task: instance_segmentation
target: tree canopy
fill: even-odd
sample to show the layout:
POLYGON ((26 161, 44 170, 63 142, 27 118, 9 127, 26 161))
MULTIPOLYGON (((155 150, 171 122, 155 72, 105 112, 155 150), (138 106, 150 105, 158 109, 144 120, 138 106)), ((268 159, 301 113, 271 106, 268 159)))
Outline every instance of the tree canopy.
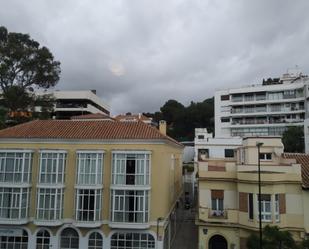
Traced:
POLYGON ((36 41, 30 38, 28 34, 10 32, 4 27, 0 27, 0 88, 2 92, 2 97, 7 108, 11 111, 19 111, 28 110, 30 104, 34 102, 30 100, 34 97, 29 93, 34 91, 35 88, 40 88, 47 89, 56 85, 59 80, 61 71, 60 68, 60 62, 54 60, 54 57, 47 47, 42 46, 36 41))
POLYGON ((214 121, 213 114, 214 116, 214 98, 210 98, 200 102, 191 102, 189 106, 185 106, 176 100, 171 99, 165 102, 165 103, 160 109, 160 111, 153 113, 144 113, 145 116, 151 117, 157 122, 162 119, 167 121, 168 128, 167 131, 168 135, 180 141, 192 140, 194 137, 194 128, 207 128, 211 132, 213 131, 214 121))
POLYGON ((284 147, 285 152, 296 152, 300 153, 304 152, 304 130, 303 126, 291 126, 283 133, 282 140, 284 147))
MULTIPOLYGON (((302 247, 297 245, 294 240, 290 232, 286 231, 278 230, 280 229, 276 226, 270 226, 268 225, 263 228, 262 247, 265 249, 274 249, 276 248, 283 249, 304 248, 302 247)), ((250 249, 260 249, 259 244, 259 239, 257 235, 258 234, 254 234, 250 235, 247 241, 247 248, 250 249)))

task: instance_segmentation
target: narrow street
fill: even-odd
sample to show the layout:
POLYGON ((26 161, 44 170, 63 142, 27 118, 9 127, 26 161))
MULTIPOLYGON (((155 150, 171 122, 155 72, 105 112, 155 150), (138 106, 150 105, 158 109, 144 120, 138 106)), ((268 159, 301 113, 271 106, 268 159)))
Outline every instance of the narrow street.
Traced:
MULTIPOLYGON (((192 202, 192 207, 189 209, 185 209, 183 205, 181 205, 177 219, 178 223, 176 235, 171 247, 171 249, 197 249, 198 243, 198 230, 196 225, 195 224, 196 206, 196 202, 194 199, 192 202)), ((188 186, 188 183, 185 183, 185 191, 189 189, 190 199, 192 200, 193 195, 191 190, 190 192, 190 186, 188 186)))

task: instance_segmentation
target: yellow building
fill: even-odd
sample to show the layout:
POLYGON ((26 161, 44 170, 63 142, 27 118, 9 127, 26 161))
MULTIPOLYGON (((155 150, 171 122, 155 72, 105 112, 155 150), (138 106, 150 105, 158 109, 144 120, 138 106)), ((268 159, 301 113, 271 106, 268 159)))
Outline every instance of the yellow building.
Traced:
POLYGON ((210 158, 198 161, 199 175, 198 187, 199 197, 198 204, 199 202, 197 224, 199 227, 199 249, 213 249, 217 248, 224 249, 242 249, 246 248, 246 242, 249 235, 253 232, 257 232, 259 227, 258 196, 258 159, 260 159, 261 169, 261 190, 262 222, 263 226, 270 224, 291 232, 295 240, 301 240, 309 230, 306 224, 304 210, 308 209, 309 200, 308 195, 303 188, 303 183, 301 167, 292 157, 283 156, 283 145, 280 138, 273 137, 257 138, 245 138, 242 145, 236 151, 235 156, 231 158, 219 159, 210 158), (259 156, 258 154, 257 142, 262 142, 259 156))
POLYGON ((45 249, 70 248, 108 249, 169 248, 170 240, 175 227, 175 212, 176 204, 182 190, 182 172, 181 167, 183 146, 165 135, 164 122, 162 122, 160 131, 142 122, 121 122, 113 120, 76 120, 56 120, 34 121, 9 128, 0 131, 0 242, 1 248, 45 249))

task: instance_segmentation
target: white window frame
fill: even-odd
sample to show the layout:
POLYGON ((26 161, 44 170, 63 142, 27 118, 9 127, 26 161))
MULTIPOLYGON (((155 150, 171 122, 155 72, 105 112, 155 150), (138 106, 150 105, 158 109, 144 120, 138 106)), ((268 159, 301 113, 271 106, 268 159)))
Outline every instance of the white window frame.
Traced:
POLYGON ((76 189, 76 206, 75 219, 80 222, 89 222, 98 221, 101 219, 102 201, 102 190, 100 189, 87 189, 81 188, 83 189, 76 189), (94 202, 93 209, 89 209, 90 201, 90 197, 93 196, 94 202), (82 205, 84 205, 84 197, 88 197, 88 209, 82 205), (83 218, 83 214, 86 213, 86 219, 83 218), (91 216, 91 212, 93 213, 92 218, 91 216), (85 192, 88 191, 88 193, 85 192), (93 192, 93 194, 90 193, 93 192))
POLYGON ((6 249, 7 248, 28 248, 29 238, 28 233, 25 229, 21 229, 21 235, 19 236, 1 236, 1 247, 6 249))
POLYGON ((125 245, 126 245, 125 249, 152 249, 156 248, 156 243, 155 239, 153 235, 149 233, 128 232, 115 232, 111 237, 111 242, 110 249, 120 249, 125 248, 121 245, 119 245, 120 240, 123 243, 120 243, 125 245), (133 246, 128 246, 130 244, 133 246))
POLYGON ((104 151, 100 150, 95 150, 91 151, 87 150, 76 151, 76 169, 75 202, 75 218, 77 222, 92 222, 101 220, 102 204, 103 182, 104 160, 104 151), (93 209, 90 209, 90 198, 93 198, 94 202, 93 209), (88 208, 84 207, 84 198, 88 198, 88 208), (84 218, 84 214, 86 214, 86 218, 84 218), (90 170, 87 172, 85 171, 90 170))
POLYGON ((33 151, 31 150, 0 150, 0 182, 15 183, 30 183, 31 179, 32 160, 33 156, 33 151), (12 160, 14 161, 13 166, 13 170, 12 168, 9 172, 7 167, 8 161, 8 160, 12 160), (12 174, 12 179, 8 179, 9 174, 12 174), (12 156, 10 155, 13 154, 12 156))
POLYGON ((29 216, 28 215, 30 200, 30 188, 20 188, 0 187, 0 219, 7 219, 12 220, 25 219, 29 216), (7 201, 9 202, 7 206, 4 206, 7 201), (17 215, 13 215, 13 212, 19 214, 17 215), (11 198, 7 199, 9 195, 11 198))
MULTIPOLYGON (((264 195, 268 195, 270 196, 270 200, 269 201, 263 200, 261 200, 261 218, 263 222, 272 222, 272 195, 270 194, 262 194, 264 195), (269 210, 271 211, 266 211, 266 209, 267 205, 270 205, 269 210)), ((257 193, 257 206, 259 209, 259 198, 257 193)), ((259 219, 259 212, 257 212, 258 214, 258 221, 259 219)))
POLYGON ((112 156, 112 185, 119 185, 142 186, 140 185, 148 186, 150 185, 151 159, 151 153, 148 151, 116 151, 118 152, 113 151, 112 156), (135 173, 131 174, 134 178, 134 184, 126 184, 126 178, 128 175, 126 172, 127 163, 128 159, 134 160, 135 156, 135 173))
POLYGON ((36 219, 40 221, 54 221, 61 220, 63 217, 64 187, 66 166, 67 160, 67 151, 63 150, 40 150, 39 167, 39 172, 37 190, 37 204, 36 219), (46 202, 46 198, 50 198, 48 202, 46 202), (51 167, 51 170, 50 170, 46 167, 51 167), (52 160, 49 163, 48 160, 52 160))
POLYGON ((100 233, 95 231, 90 234, 89 233, 88 240, 88 249, 103 249, 103 239, 104 241, 102 234, 100 233), (90 236, 94 236, 94 238, 93 238, 90 236))
POLYGON ((74 228, 68 227, 64 229, 63 229, 60 234, 60 249, 76 249, 80 248, 79 245, 80 241, 80 237, 78 233, 74 228), (77 236, 63 236, 63 232, 67 230, 71 230, 75 232, 77 236), (69 246, 67 247, 62 247, 63 240, 68 240, 67 242, 69 246), (77 247, 72 247, 73 241, 77 244, 77 247))
POLYGON ((76 154, 77 161, 76 163, 77 167, 76 176, 76 184, 79 185, 102 185, 103 183, 103 178, 104 152, 102 151, 77 151, 76 154), (94 181, 91 181, 92 177, 94 177, 94 181), (86 172, 87 168, 89 169, 89 172, 86 172), (89 167, 87 166, 92 165, 89 167))
POLYGON ((280 222, 280 205, 279 198, 279 194, 275 194, 274 203, 274 208, 275 220, 276 222, 280 222))
POLYGON ((43 228, 44 229, 39 230, 36 235, 36 249, 43 249, 51 247, 51 239, 50 232, 47 230, 43 228), (40 240, 41 242, 37 241, 40 240))
POLYGON ((150 211, 149 213, 150 190, 129 190, 111 189, 111 218, 112 222, 131 223, 145 223, 149 222, 149 217, 150 211), (134 200, 133 210, 127 210, 126 206, 127 204, 126 202, 130 197, 135 199, 134 200), (130 215, 133 215, 133 221, 129 221, 130 215), (143 218, 139 219, 139 214, 141 214, 143 218), (118 214, 121 218, 116 218, 118 214), (129 192, 134 192, 133 195, 129 192), (141 193, 143 194, 136 194, 141 193))
POLYGON ((260 160, 265 161, 272 161, 272 156, 273 156, 271 152, 260 152, 259 156, 260 160), (270 154, 270 159, 267 158, 267 155, 270 154), (263 156, 263 158, 260 157, 263 156))
POLYGON ((37 207, 36 216, 37 220, 46 220, 53 221, 57 220, 62 219, 63 215, 63 209, 64 189, 62 188, 47 188, 41 187, 37 189, 37 207), (50 198, 48 202, 46 202, 46 197, 50 198), (49 207, 46 206, 47 203, 49 207))
POLYGON ((67 157, 67 151, 59 150, 41 150, 40 153, 40 164, 39 177, 39 181, 38 179, 39 184, 48 184, 52 185, 57 184, 64 184, 65 180, 65 173, 67 157), (46 167, 49 167, 48 162, 48 160, 51 160, 52 171, 48 172, 46 167), (60 161, 62 161, 62 168, 61 170, 60 161), (53 175, 56 176, 54 180, 52 179, 53 175), (53 156, 50 159, 49 156, 53 156), (53 157, 56 156, 55 158, 53 157))

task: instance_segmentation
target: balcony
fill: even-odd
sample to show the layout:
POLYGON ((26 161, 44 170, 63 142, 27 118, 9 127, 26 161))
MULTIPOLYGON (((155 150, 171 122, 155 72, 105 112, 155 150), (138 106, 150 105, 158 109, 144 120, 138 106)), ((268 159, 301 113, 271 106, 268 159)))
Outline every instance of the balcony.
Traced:
POLYGON ((213 219, 228 219, 228 211, 226 210, 213 210, 209 209, 208 216, 208 218, 213 219))
POLYGON ((207 222, 230 223, 237 223, 238 221, 238 210, 234 209, 225 209, 223 210, 219 213, 207 207, 204 207, 200 206, 199 209, 199 220, 202 221, 207 222))

